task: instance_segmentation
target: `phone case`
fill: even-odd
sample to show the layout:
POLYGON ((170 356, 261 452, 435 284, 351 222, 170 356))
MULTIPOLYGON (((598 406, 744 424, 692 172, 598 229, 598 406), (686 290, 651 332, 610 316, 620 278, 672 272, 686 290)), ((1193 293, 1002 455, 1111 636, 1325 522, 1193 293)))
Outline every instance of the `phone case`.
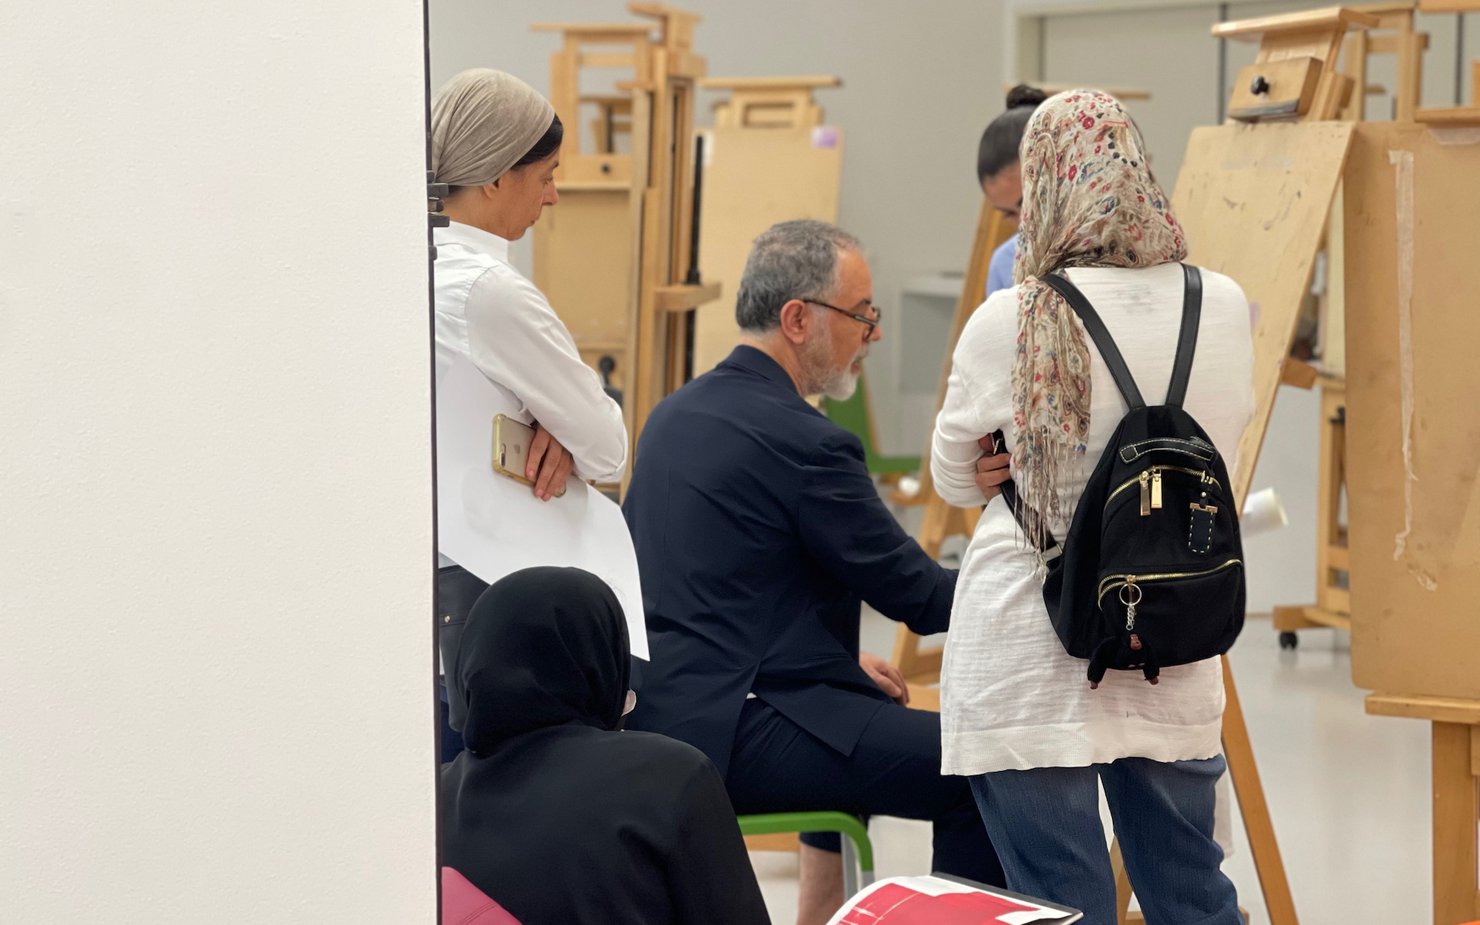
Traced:
MULTIPOLYGON (((536 483, 524 477, 524 472, 534 429, 499 413, 493 420, 492 467, 496 473, 530 486, 536 483)), ((558 499, 566 493, 566 485, 561 485, 552 495, 558 499)))
POLYGON ((492 468, 496 473, 533 487, 534 482, 523 475, 529 444, 529 427, 498 413, 493 420, 492 453, 492 468))

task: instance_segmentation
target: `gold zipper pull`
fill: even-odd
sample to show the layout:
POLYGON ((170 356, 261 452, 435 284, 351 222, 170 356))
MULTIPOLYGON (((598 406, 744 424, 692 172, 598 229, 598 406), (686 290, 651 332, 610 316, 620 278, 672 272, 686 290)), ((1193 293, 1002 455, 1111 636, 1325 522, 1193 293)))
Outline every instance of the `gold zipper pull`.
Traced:
POLYGON ((1149 470, 1142 472, 1139 477, 1140 489, 1140 515, 1144 517, 1150 515, 1151 509, 1151 505, 1150 482, 1151 478, 1149 470))
POLYGON ((1151 509, 1162 509, 1163 505, 1162 482, 1162 473, 1160 468, 1152 468, 1151 495, 1151 509))

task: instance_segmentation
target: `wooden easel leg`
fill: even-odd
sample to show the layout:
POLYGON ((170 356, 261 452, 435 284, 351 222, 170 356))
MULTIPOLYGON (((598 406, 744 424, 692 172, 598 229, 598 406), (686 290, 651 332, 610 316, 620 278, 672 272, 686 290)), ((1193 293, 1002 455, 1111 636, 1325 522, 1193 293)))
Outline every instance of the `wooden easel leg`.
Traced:
POLYGON ((1229 662, 1226 656, 1222 659, 1226 699, 1222 739, 1229 770, 1249 839, 1251 852, 1272 925, 1295 925, 1298 921, 1283 864, 1229 662))
MULTIPOLYGON (((1129 907, 1132 895, 1132 887, 1124 865, 1124 861, 1117 838, 1111 843, 1110 854, 1111 867, 1115 877, 1116 901, 1116 917, 1119 925, 1132 925, 1132 921, 1129 911, 1129 907)), ((1136 920, 1141 919, 1137 915, 1136 920)))
POLYGON ((1433 844, 1434 925, 1453 925, 1474 920, 1480 913, 1480 885, 1477 881, 1477 823, 1480 819, 1480 800, 1477 796, 1477 774, 1480 770, 1480 726, 1435 722, 1432 726, 1433 844))

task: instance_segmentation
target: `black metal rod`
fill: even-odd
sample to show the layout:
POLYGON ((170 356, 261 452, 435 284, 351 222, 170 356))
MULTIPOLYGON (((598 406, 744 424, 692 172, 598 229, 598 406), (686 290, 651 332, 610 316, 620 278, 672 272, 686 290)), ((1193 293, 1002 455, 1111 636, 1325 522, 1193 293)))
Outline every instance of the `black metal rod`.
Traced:
MULTIPOLYGON (((1217 121, 1220 125, 1225 120, 1228 94, 1228 79, 1227 75, 1228 59, 1227 45, 1228 39, 1219 37, 1218 44, 1217 115, 1217 121)), ((1220 3, 1218 7, 1218 18, 1220 23, 1227 21, 1229 12, 1229 3, 1220 3)))
MULTIPOLYGON (((1454 96, 1454 106, 1460 108, 1463 104, 1463 91, 1465 80, 1465 16, 1463 12, 1457 12, 1456 17, 1456 56, 1454 96)), ((1480 104, 1480 100, 1472 100, 1471 105, 1480 104)))
POLYGON ((695 133, 695 155, 693 177, 692 205, 689 231, 690 245, 689 264, 685 281, 689 285, 698 285, 701 281, 699 268, 700 224, 703 180, 705 142, 704 133, 695 133))

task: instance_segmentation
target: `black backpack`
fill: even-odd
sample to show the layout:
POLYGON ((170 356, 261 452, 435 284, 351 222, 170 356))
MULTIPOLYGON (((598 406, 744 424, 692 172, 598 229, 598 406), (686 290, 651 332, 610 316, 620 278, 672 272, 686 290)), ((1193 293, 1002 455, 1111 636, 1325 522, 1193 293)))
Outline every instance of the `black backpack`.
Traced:
MULTIPOLYGON (((1244 621, 1245 592, 1239 524, 1225 464, 1197 422, 1182 408, 1196 345, 1202 294, 1199 270, 1183 265, 1185 285, 1182 322, 1173 374, 1164 405, 1148 407, 1107 329, 1084 295, 1060 274, 1043 278, 1074 310, 1097 347, 1128 408, 1087 483, 1062 544, 1045 535, 1040 551, 1048 565, 1043 597, 1056 632, 1069 655, 1089 660, 1088 679, 1095 688, 1109 669, 1139 669, 1153 685, 1161 668, 1195 662, 1225 653, 1237 638, 1244 621)), ((1023 514, 1010 482, 1002 493, 1021 523, 1023 514)))

